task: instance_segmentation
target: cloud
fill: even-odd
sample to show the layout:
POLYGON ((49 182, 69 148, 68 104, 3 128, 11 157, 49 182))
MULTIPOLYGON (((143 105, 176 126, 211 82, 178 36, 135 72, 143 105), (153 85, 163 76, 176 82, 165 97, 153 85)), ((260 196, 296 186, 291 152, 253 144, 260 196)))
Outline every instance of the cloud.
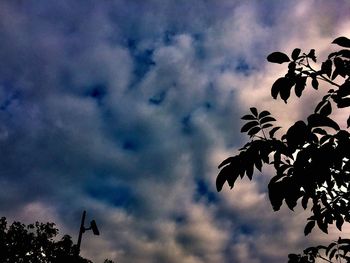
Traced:
POLYGON ((216 167, 219 162, 236 151, 245 139, 239 134, 240 116, 251 106, 268 109, 282 119, 281 124, 287 124, 302 116, 307 109, 303 102, 294 101, 284 110, 284 105, 270 100, 269 85, 284 71, 265 63, 266 54, 275 50, 290 52, 294 47, 315 48, 326 54, 332 38, 347 31, 348 20, 345 12, 349 7, 346 1, 340 1, 341 8, 325 0, 318 4, 300 1, 294 3, 263 1, 242 2, 238 1, 198 1, 194 4, 187 1, 153 1, 140 3, 136 1, 78 2, 62 1, 53 3, 39 2, 1 2, 0 7, 0 58, 3 62, 0 66, 0 180, 3 190, 0 196, 0 212, 9 218, 26 221, 56 221, 61 229, 76 238, 82 210, 87 209, 89 219, 95 218, 101 231, 101 237, 94 237, 89 233, 84 234, 82 254, 99 263, 108 257, 118 262, 184 262, 188 263, 221 262, 280 262, 291 250, 300 251, 305 245, 322 239, 318 233, 305 241, 302 232, 306 215, 300 211, 294 213, 284 210, 277 214, 272 212, 265 192, 270 170, 266 169, 264 177, 255 177, 254 181, 239 181, 232 192, 227 189, 217 195, 215 188, 216 167))

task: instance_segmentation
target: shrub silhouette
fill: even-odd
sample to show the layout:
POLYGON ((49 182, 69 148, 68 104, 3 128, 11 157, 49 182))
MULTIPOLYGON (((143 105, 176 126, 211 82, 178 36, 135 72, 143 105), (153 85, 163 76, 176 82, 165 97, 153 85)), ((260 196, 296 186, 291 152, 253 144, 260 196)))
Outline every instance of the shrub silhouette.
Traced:
MULTIPOLYGON (((329 225, 335 223, 340 232, 345 221, 350 223, 350 133, 346 130, 350 125, 350 115, 345 123, 340 123, 331 115, 334 110, 347 110, 350 105, 350 39, 343 37, 338 37, 332 43, 342 48, 328 55, 327 59, 316 69, 316 57, 314 48, 304 54, 299 48, 295 48, 289 56, 281 52, 274 52, 267 57, 268 62, 288 65, 287 73, 274 82, 271 89, 271 95, 274 99, 281 98, 286 104, 293 90, 297 97, 301 97, 305 88, 312 88, 318 90, 321 80, 325 84, 322 89, 328 88, 325 95, 317 104, 306 120, 299 120, 289 127, 284 135, 276 138, 275 133, 282 127, 274 125, 276 119, 272 117, 270 112, 264 110, 260 112, 254 107, 250 108, 250 113, 242 117, 246 122, 240 131, 250 136, 250 141, 243 146, 237 155, 229 157, 219 165, 220 171, 215 182, 219 192, 226 182, 232 189, 238 177, 242 178, 246 176, 251 180, 255 169, 260 171, 264 164, 273 166, 276 173, 269 183, 268 188, 270 202, 274 211, 278 211, 284 202, 292 211, 299 202, 305 210, 309 209, 312 214, 308 219, 303 234, 308 235, 315 226, 327 234, 329 225)), ((289 263, 302 262, 315 262, 316 258, 329 262, 333 260, 350 262, 350 239, 340 239, 327 246, 308 247, 301 255, 289 254, 289 263)))
MULTIPOLYGON (((91 263, 93 262, 77 255, 77 247, 73 243, 71 238, 69 235, 65 235, 58 241, 54 239, 58 234, 58 229, 56 228, 54 223, 38 223, 26 225, 19 222, 13 222, 9 227, 5 217, 0 218, 0 262, 33 263, 91 263)), ((106 260, 105 262, 113 263, 114 262, 106 260)))

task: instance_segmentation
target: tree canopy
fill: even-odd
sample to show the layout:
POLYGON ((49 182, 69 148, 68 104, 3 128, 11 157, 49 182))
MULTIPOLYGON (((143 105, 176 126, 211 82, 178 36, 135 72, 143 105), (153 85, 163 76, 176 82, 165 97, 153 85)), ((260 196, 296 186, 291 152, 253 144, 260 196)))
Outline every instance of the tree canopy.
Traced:
MULTIPOLYGON (((345 221, 350 223, 350 135, 347 130, 350 125, 350 114, 345 123, 341 123, 331 114, 335 111, 344 111, 348 114, 348 109, 350 105, 350 39, 342 36, 335 39, 332 43, 338 46, 340 50, 330 53, 324 62, 318 64, 314 48, 307 52, 302 52, 300 48, 295 48, 290 55, 280 52, 273 52, 267 58, 268 62, 288 65, 287 73, 274 82, 271 89, 271 96, 275 99, 282 99, 286 104, 294 91, 296 97, 301 97, 306 88, 312 88, 324 93, 322 99, 316 104, 314 109, 305 120, 298 120, 293 125, 286 129, 286 133, 280 136, 275 136, 281 127, 275 125, 276 120, 267 110, 259 111, 254 107, 250 107, 250 113, 241 117, 246 122, 240 131, 247 134, 251 138, 236 154, 226 159, 219 166, 220 171, 215 182, 219 192, 226 182, 232 189, 237 179, 246 176, 251 180, 256 168, 260 173, 263 165, 270 165, 274 167, 275 173, 268 185, 269 200, 274 211, 279 210, 284 203, 289 209, 293 210, 299 202, 303 208, 311 211, 311 215, 308 219, 303 234, 308 235, 315 226, 327 234, 329 225, 334 223, 340 231, 345 221)), ((319 246, 306 249, 301 255, 289 254, 289 262, 315 262, 316 257, 331 263, 333 259, 350 261, 350 239, 340 239, 327 246, 319 246)))
MULTIPOLYGON (((0 218, 0 262, 19 263, 93 263, 89 260, 77 255, 77 246, 73 243, 71 238, 69 235, 65 235, 59 240, 57 240, 58 230, 53 223, 41 223, 37 222, 33 224, 26 225, 19 222, 14 222, 10 225, 8 225, 5 217, 0 218)), ((112 263, 112 261, 106 260, 105 263, 112 263)))

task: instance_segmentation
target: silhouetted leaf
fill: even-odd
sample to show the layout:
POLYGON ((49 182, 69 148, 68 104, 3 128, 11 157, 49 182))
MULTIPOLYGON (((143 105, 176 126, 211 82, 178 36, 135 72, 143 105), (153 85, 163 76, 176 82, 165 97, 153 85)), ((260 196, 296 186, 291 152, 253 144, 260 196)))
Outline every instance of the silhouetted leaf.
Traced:
POLYGON ((308 55, 306 56, 310 58, 312 58, 310 59, 314 62, 316 62, 315 49, 311 49, 308 55))
POLYGON ((341 75, 339 76, 345 77, 346 75, 346 69, 344 64, 344 60, 339 57, 335 57, 334 59, 334 63, 336 70, 333 72, 337 72, 337 74, 341 75))
POLYGON ((308 117, 308 125, 311 127, 318 127, 323 126, 330 127, 336 130, 339 130, 340 128, 338 124, 336 122, 329 118, 329 117, 318 114, 313 114, 308 117))
POLYGON ((244 115, 244 116, 240 118, 243 120, 254 120, 257 118, 252 115, 244 115))
POLYGON ((332 109, 330 101, 326 101, 325 105, 320 109, 320 114, 326 116, 330 115, 332 111, 332 109))
POLYGON ((321 72, 325 73, 328 77, 330 77, 332 72, 332 61, 329 59, 326 60, 326 61, 322 63, 321 68, 321 72))
POLYGON ((334 249, 330 252, 329 257, 331 259, 333 259, 334 256, 337 251, 337 249, 334 249))
POLYGON ((324 222, 320 219, 319 219, 316 221, 319 228, 321 230, 325 233, 328 234, 328 224, 324 222))
POLYGON ((258 119, 262 119, 262 118, 267 116, 270 115, 271 115, 271 113, 265 110, 263 111, 260 113, 259 112, 258 119))
POLYGON ((276 131, 282 127, 273 127, 275 128, 271 129, 270 133, 269 131, 270 138, 273 138, 276 131))
POLYGON ((350 114, 347 120, 347 128, 349 128, 350 126, 350 114))
POLYGON ((298 146, 302 146, 305 142, 307 137, 307 128, 306 124, 302 121, 297 121, 296 123, 289 128, 286 134, 287 143, 290 148, 291 146, 291 149, 294 149, 298 147, 298 146))
POLYGON ((261 172, 262 166, 262 162, 260 158, 256 158, 254 163, 256 168, 261 172))
POLYGON ((300 262, 299 260, 299 256, 295 254, 289 254, 288 257, 289 258, 288 263, 296 263, 300 262))
POLYGON ((319 102, 315 108, 314 112, 316 113, 320 113, 319 112, 322 107, 324 107, 328 100, 330 95, 328 93, 327 95, 323 97, 323 99, 319 102))
POLYGON ((313 128, 313 133, 316 133, 322 135, 327 135, 327 132, 323 129, 319 128, 315 128, 314 130, 313 128))
POLYGON ((272 63, 276 63, 281 64, 285 62, 289 62, 290 60, 288 56, 284 53, 280 52, 274 52, 269 55, 268 54, 267 60, 272 63))
POLYGON ((301 50, 300 48, 295 48, 292 53, 291 56, 291 57, 293 60, 297 60, 300 54, 301 50))
POLYGON ((291 89, 294 85, 295 84, 295 80, 287 77, 283 79, 283 85, 280 89, 280 95, 282 99, 286 104, 290 95, 291 89))
POLYGON ((287 194, 285 198, 285 201, 287 205, 290 210, 294 211, 294 208, 297 204, 297 199, 291 194, 287 194))
POLYGON ((301 204, 302 202, 302 206, 305 210, 307 207, 307 206, 309 198, 307 195, 304 195, 302 199, 302 200, 301 204))
POLYGON ((291 61, 288 65, 288 76, 291 77, 295 76, 296 64, 294 61, 292 63, 291 61))
POLYGON ((339 244, 350 244, 350 239, 343 238, 339 238, 338 243, 339 244))
POLYGON ((252 181, 252 178, 254 170, 254 163, 252 159, 253 158, 249 158, 249 162, 247 162, 246 167, 246 174, 250 181, 251 179, 252 181))
POLYGON ((269 196, 270 202, 272 206, 274 211, 278 211, 279 210, 281 206, 286 192, 284 180, 280 180, 283 175, 275 175, 270 181, 268 185, 269 196))
POLYGON ((318 80, 315 78, 317 77, 313 78, 312 79, 312 87, 317 90, 319 85, 318 80))
POLYGON ((304 231, 304 234, 305 236, 309 234, 309 232, 310 234, 315 225, 315 221, 313 220, 312 220, 310 221, 306 224, 304 231))
POLYGON ((328 257, 329 252, 338 244, 334 242, 332 242, 327 248, 325 252, 328 257))
POLYGON ((301 96, 306 84, 307 77, 305 76, 300 76, 296 78, 295 92, 296 96, 300 97, 301 96))
POLYGON ((339 100, 335 103, 337 103, 337 107, 340 108, 350 107, 350 98, 343 98, 339 100))
POLYGON ((255 107, 251 107, 250 110, 255 117, 258 117, 258 112, 256 108, 255 107))
POLYGON ((339 74, 338 70, 336 69, 335 69, 332 74, 331 79, 334 80, 339 74))
POLYGON ((272 124, 268 123, 261 126, 263 127, 260 127, 264 129, 274 126, 272 124))
POLYGON ((337 95, 341 97, 344 97, 350 95, 350 81, 345 81, 339 88, 337 92, 337 95))
POLYGON ((339 215, 336 220, 336 227, 341 231, 342 230, 342 226, 344 222, 344 221, 343 217, 339 215))
POLYGON ((220 192, 221 191, 224 184, 227 180, 228 176, 230 176, 231 171, 231 167, 227 166, 225 166, 219 173, 216 179, 216 187, 218 192, 220 192))
POLYGON ((231 157, 230 157, 224 160, 218 167, 219 169, 228 164, 233 162, 238 158, 235 156, 231 157))
POLYGON ((343 36, 341 37, 339 37, 332 41, 334 42, 331 43, 339 45, 340 46, 349 48, 350 46, 350 39, 347 38, 343 36))
POLYGON ((339 51, 338 50, 337 55, 347 58, 350 58, 350 50, 346 49, 344 49, 339 51))
POLYGON ((284 77, 280 77, 282 78, 277 79, 272 86, 271 91, 271 96, 275 99, 277 99, 277 97, 280 92, 281 88, 283 88, 285 82, 285 78, 284 77))
POLYGON ((259 125, 259 122, 257 121, 251 121, 247 123, 241 128, 241 132, 246 132, 250 130, 250 129, 259 125))
POLYGON ((273 121, 276 121, 276 119, 272 117, 268 116, 266 117, 265 117, 261 119, 260 120, 261 125, 262 124, 273 121))
POLYGON ((257 134, 261 129, 260 127, 255 127, 253 128, 248 131, 248 135, 252 136, 257 134))

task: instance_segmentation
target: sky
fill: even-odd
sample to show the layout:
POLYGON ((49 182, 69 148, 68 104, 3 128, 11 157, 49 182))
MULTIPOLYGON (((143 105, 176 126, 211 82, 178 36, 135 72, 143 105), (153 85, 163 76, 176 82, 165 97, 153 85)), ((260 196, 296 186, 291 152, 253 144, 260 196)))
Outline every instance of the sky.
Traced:
MULTIPOLYGON (((328 236, 316 230, 305 239, 303 231, 308 213, 299 208, 293 212, 284 207, 278 212, 273 212, 267 196, 267 184, 274 171, 267 167, 251 181, 245 179, 236 183, 233 191, 226 185, 221 193, 216 193, 215 182, 219 163, 236 152, 249 139, 240 133, 241 117, 253 106, 260 110, 267 109, 278 119, 278 124, 286 126, 305 116, 315 105, 318 94, 310 90, 300 101, 292 97, 287 105, 270 97, 270 88, 274 80, 285 73, 285 67, 267 63, 266 56, 275 50, 290 53, 296 46, 307 52, 314 47, 321 62, 334 47, 330 43, 338 36, 350 36, 350 1, 304 0, 289 1, 275 0, 142 0, 74 0, 49 1, 45 0, 2 0, 0 7, 0 216, 26 223, 39 222, 56 222, 61 235, 68 234, 77 239, 82 211, 87 210, 87 223, 94 218, 102 235, 94 237, 90 230, 83 235, 81 254, 97 263, 109 258, 119 263, 195 263, 232 262, 237 263, 286 262, 288 253, 300 253, 305 246, 326 243, 342 234, 332 228, 328 236)), ((344 227, 342 236, 350 235, 350 227, 344 227)))

